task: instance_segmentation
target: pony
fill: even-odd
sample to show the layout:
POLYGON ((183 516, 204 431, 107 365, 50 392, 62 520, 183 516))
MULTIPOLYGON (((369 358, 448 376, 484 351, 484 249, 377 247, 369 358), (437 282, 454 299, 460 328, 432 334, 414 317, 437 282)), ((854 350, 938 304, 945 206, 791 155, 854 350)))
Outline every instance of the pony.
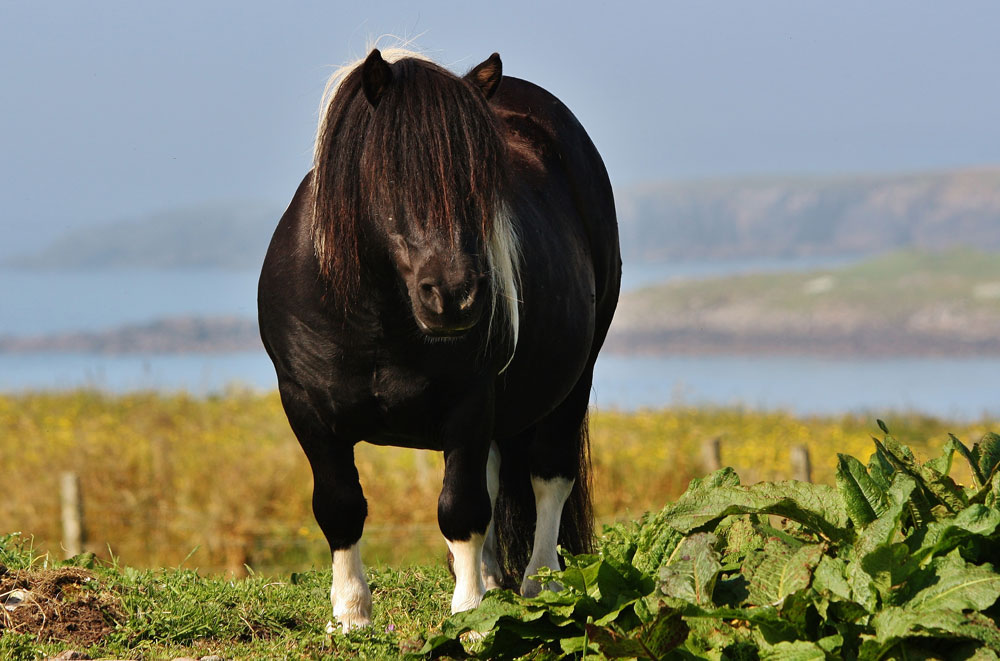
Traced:
POLYGON ((353 458, 358 442, 443 451, 444 475, 436 515, 449 550, 455 582, 451 612, 476 608, 488 588, 515 587, 530 596, 547 587, 533 578, 541 567, 559 568, 558 544, 573 554, 590 550, 593 535, 587 418, 594 365, 618 302, 621 262, 613 193, 603 161, 581 124, 558 99, 533 83, 504 75, 496 53, 461 77, 414 53, 373 49, 363 62, 347 68, 327 96, 316 141, 314 161, 274 231, 258 282, 259 331, 276 372, 282 406, 313 471, 313 513, 331 548, 333 626, 348 631, 371 623, 372 601, 359 552, 367 506, 353 458))

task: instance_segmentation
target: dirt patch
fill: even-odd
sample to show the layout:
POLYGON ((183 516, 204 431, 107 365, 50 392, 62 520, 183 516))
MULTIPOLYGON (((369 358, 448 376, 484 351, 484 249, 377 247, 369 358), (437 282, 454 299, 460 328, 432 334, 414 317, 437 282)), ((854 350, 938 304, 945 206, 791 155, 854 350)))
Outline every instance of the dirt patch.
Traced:
POLYGON ((42 642, 59 641, 79 646, 90 646, 112 630, 117 611, 108 596, 97 588, 97 578, 92 572, 74 567, 46 570, 8 570, 0 565, 0 637, 7 631, 33 634, 42 642))

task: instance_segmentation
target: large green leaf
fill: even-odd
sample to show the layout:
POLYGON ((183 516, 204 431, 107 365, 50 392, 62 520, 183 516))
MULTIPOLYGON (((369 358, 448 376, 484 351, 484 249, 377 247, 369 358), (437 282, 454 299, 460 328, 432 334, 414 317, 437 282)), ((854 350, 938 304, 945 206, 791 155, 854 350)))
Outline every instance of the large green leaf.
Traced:
POLYGON ((959 511, 969 504, 964 490, 960 487, 949 477, 940 473, 929 466, 920 464, 915 458, 909 448, 901 444, 892 437, 887 435, 882 443, 874 439, 879 450, 883 452, 889 461, 897 470, 907 473, 917 481, 919 486, 928 494, 932 505, 941 504, 953 513, 959 511))
POLYGON ((672 555, 668 563, 660 568, 659 579, 659 590, 665 596, 678 598, 703 606, 710 606, 712 602, 712 594, 721 566, 718 554, 713 547, 717 541, 716 536, 710 533, 697 533, 684 539, 672 555))
POLYGON ((766 541, 764 547, 747 560, 742 570, 749 584, 749 603, 758 606, 780 606, 788 596, 809 586, 814 570, 819 563, 826 548, 825 544, 808 544, 794 549, 773 536, 766 541))
POLYGON ((974 446, 973 453, 976 459, 978 468, 984 484, 988 483, 992 474, 996 473, 1000 467, 1000 436, 994 433, 990 432, 985 434, 982 440, 974 446))
POLYGON ((736 514, 775 514, 794 520, 815 533, 832 540, 840 540, 850 537, 850 531, 846 528, 849 518, 839 495, 832 487, 795 481, 772 483, 761 483, 750 486, 729 485, 725 484, 709 489, 690 489, 673 505, 665 508, 664 513, 673 528, 685 534, 723 517, 736 514))
POLYGON ((900 607, 890 607, 877 614, 872 621, 877 641, 881 644, 881 650, 888 650, 899 641, 909 637, 928 637, 978 640, 994 650, 1000 650, 1000 631, 990 618, 979 613, 964 613, 954 610, 915 609, 900 607))
POLYGON ((972 451, 953 434, 949 434, 949 447, 953 448, 966 460, 970 467, 974 484, 977 489, 981 488, 987 481, 980 470, 977 458, 978 452, 974 455, 972 451))
POLYGON ((851 590, 846 578, 846 565, 842 559, 828 555, 824 555, 814 570, 812 587, 817 593, 829 595, 844 601, 851 601, 851 590))
POLYGON ((836 475, 836 481, 839 493, 843 499, 847 513, 857 529, 873 521, 887 511, 890 505, 886 492, 871 477, 861 462, 853 457, 838 453, 839 460, 836 475))
POLYGON ((915 552, 915 556, 922 560, 938 555, 944 554, 973 538, 982 538, 983 542, 988 543, 986 538, 994 534, 1000 524, 1000 511, 978 504, 974 504, 959 512, 955 517, 929 524, 920 546, 915 552))
POLYGON ((861 558, 883 544, 893 543, 902 532, 902 520, 914 493, 917 489, 917 482, 908 473, 894 473, 890 487, 886 493, 888 508, 880 514, 878 518, 862 528, 858 534, 853 545, 855 558, 861 558))
POLYGON ((763 647, 760 651, 760 660, 765 661, 824 661, 827 657, 827 652, 816 643, 809 641, 783 641, 773 645, 763 647))
POLYGON ((652 621, 626 634, 619 633, 608 627, 602 627, 588 623, 586 627, 587 635, 607 658, 637 658, 658 660, 684 642, 690 630, 678 611, 668 608, 662 608, 652 621))
POLYGON ((911 595, 904 605, 913 610, 925 609, 944 610, 984 610, 992 606, 1000 595, 1000 575, 990 564, 978 565, 967 563, 956 549, 947 555, 937 558, 918 576, 914 577, 913 585, 908 591, 911 595))
POLYGON ((889 488, 895 469, 882 452, 876 448, 876 450, 871 456, 867 468, 869 474, 873 480, 885 491, 889 488))
POLYGON ((666 513, 661 511, 646 522, 639 530, 637 536, 637 549, 632 560, 633 566, 640 571, 654 576, 659 568, 676 549, 683 539, 683 535, 671 526, 671 522, 666 513))

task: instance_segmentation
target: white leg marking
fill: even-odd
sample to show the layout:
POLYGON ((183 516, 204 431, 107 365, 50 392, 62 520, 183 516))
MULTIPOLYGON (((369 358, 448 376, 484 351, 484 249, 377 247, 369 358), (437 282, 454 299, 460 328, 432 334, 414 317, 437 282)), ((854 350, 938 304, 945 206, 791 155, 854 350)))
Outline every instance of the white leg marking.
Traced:
MULTIPOLYGON (((482 555, 482 576, 486 591, 499 588, 502 575, 496 555, 496 536, 492 517, 486 533, 482 555)), ((487 487, 491 502, 491 511, 495 506, 499 487, 500 453, 495 440, 491 445, 488 457, 487 468, 487 487)))
MULTIPOLYGON (((371 593, 365 578, 358 543, 345 550, 335 551, 333 555, 333 577, 331 591, 334 618, 345 634, 351 629, 370 625, 372 604, 371 593)), ((332 633, 335 626, 331 621, 327 626, 327 632, 332 633)))
POLYGON ((452 613, 473 609, 479 605, 485 592, 485 587, 482 576, 481 569, 483 561, 483 552, 484 536, 480 534, 473 534, 468 541, 456 541, 446 540, 453 557, 453 564, 456 580, 456 585, 452 601, 451 609, 452 613))
MULTIPOLYGON (((555 478, 546 480, 532 476, 531 480, 536 504, 536 525, 531 557, 525 571, 525 576, 521 586, 521 593, 526 596, 536 596, 543 587, 536 581, 528 578, 542 567, 559 568, 557 545, 560 521, 563 507, 573 488, 574 480, 563 478, 555 478)), ((554 583, 544 587, 557 590, 561 587, 554 583)))

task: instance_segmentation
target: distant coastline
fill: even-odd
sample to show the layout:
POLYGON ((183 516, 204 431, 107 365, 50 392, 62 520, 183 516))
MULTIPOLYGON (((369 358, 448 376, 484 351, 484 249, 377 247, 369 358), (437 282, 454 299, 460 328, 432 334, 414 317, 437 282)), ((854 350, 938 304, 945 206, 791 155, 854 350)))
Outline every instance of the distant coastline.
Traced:
POLYGON ((179 317, 97 331, 79 331, 18 337, 0 337, 0 353, 15 354, 40 353, 86 353, 110 355, 139 354, 231 353, 263 349, 256 321, 237 317, 179 317))
MULTIPOLYGON (((859 357, 949 357, 1000 356, 1000 337, 972 339, 938 334, 901 333, 890 325, 840 333, 765 331, 758 329, 741 329, 727 332, 702 328, 693 323, 669 329, 643 331, 613 326, 604 347, 606 353, 628 356, 770 355, 774 356, 859 357)), ((0 337, 0 354, 65 353, 109 355, 158 354, 217 354, 263 351, 255 319, 183 317, 97 331, 57 333, 22 337, 0 337)))
MULTIPOLYGON (((994 254, 966 251, 942 253, 900 252, 848 265, 805 272, 759 273, 667 281, 623 293, 605 348, 606 352, 621 355, 679 356, 707 355, 855 357, 949 357, 1000 356, 1000 259, 994 254)), ((39 335, 0 337, 0 354, 79 353, 107 355, 229 353, 263 350, 255 320, 233 315, 175 317, 93 331, 73 331, 39 335)))

